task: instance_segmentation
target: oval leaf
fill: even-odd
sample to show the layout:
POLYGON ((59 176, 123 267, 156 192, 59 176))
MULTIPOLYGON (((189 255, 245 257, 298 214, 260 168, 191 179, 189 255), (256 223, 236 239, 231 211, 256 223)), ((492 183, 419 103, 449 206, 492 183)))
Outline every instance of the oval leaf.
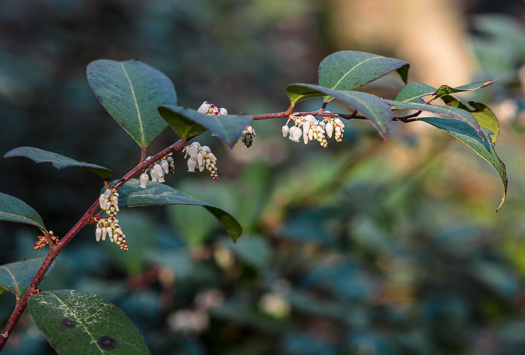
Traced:
POLYGON ((0 266, 0 286, 14 293, 20 298, 27 289, 44 261, 44 258, 38 258, 11 263, 0 266))
MULTIPOLYGON (((407 82, 408 68, 408 63, 398 59, 385 57, 369 53, 353 51, 339 51, 328 56, 321 62, 318 70, 319 80, 319 85, 335 90, 352 90, 378 79, 395 70, 397 70, 404 82, 407 82)), ((325 98, 325 102, 332 100, 325 98)))
POLYGON ((22 223, 34 226, 38 228, 43 232, 47 230, 46 229, 42 220, 42 219, 36 211, 24 202, 12 196, 6 194, 0 193, 0 220, 13 222, 22 223))
POLYGON ((30 297, 28 303, 28 309, 33 319, 39 328, 45 335, 53 348, 59 354, 121 354, 125 355, 138 354, 150 354, 141 334, 128 317, 117 307, 105 299, 91 293, 68 290, 57 290, 55 291, 45 291, 30 297))
POLYGON ((439 114, 445 116, 464 122, 473 128, 480 138, 483 138, 482 131, 481 133, 480 126, 475 117, 469 112, 465 110, 459 108, 448 106, 439 105, 423 104, 412 102, 405 102, 390 100, 383 100, 396 109, 409 109, 421 111, 426 111, 439 114))
POLYGON ((203 132, 209 130, 219 137, 225 143, 232 148, 239 138, 242 132, 254 120, 248 116, 231 115, 217 116, 205 115, 191 109, 178 106, 166 105, 158 108, 160 114, 164 119, 180 137, 186 139, 203 132))
POLYGON ((498 173, 501 179, 503 186, 503 196, 500 204, 496 210, 496 212, 501 208, 505 201, 507 191, 508 181, 505 164, 501 160, 497 154, 491 141, 490 136, 492 132, 483 127, 480 129, 484 139, 481 139, 472 128, 472 127, 464 122, 460 121, 443 118, 424 118, 419 119, 447 132, 464 143, 477 153, 481 157, 487 161, 498 173))
POLYGON ((386 139, 391 121, 392 121, 392 112, 389 105, 385 103, 385 101, 377 96, 366 93, 354 91, 348 91, 332 90, 321 86, 309 84, 294 84, 293 87, 287 87, 293 90, 304 90, 304 92, 309 91, 312 95, 317 92, 318 96, 327 95, 333 97, 338 101, 360 112, 363 116, 367 118, 378 131, 381 136, 386 139))
POLYGON ((443 98, 447 105, 465 110, 471 113, 476 119, 480 126, 485 128, 492 132, 490 136, 491 140, 495 144, 499 136, 500 127, 499 122, 497 118, 490 108, 483 104, 478 102, 470 101, 468 102, 468 106, 453 96, 448 96, 443 98))
POLYGON ((188 205, 201 206, 208 210, 213 215, 223 224, 234 241, 238 239, 242 233, 242 228, 235 218, 223 210, 212 205, 202 202, 182 193, 174 188, 160 183, 149 182, 145 189, 140 187, 138 179, 131 179, 119 189, 119 206, 124 207, 153 206, 151 205, 188 205))
POLYGON ((161 72, 137 60, 117 61, 101 59, 91 62, 87 68, 87 77, 90 85, 100 102, 109 113, 137 143, 140 146, 148 146, 155 137, 166 127, 166 123, 160 116, 157 110, 158 106, 168 104, 176 104, 177 98, 173 84, 168 77, 161 72))
POLYGON ((110 169, 97 165, 83 162, 72 159, 59 154, 32 147, 19 147, 13 149, 4 155, 5 158, 10 157, 25 157, 30 159, 37 163, 46 162, 52 163, 52 165, 58 169, 69 167, 77 167, 96 173, 104 179, 109 178, 113 173, 110 169))
POLYGON ((435 88, 426 84, 419 82, 411 82, 404 87, 399 93, 395 99, 395 101, 411 102, 420 103, 424 103, 422 97, 428 95, 433 94, 436 90, 435 88))
POLYGON ((495 79, 487 81, 477 82, 468 84, 457 87, 451 87, 447 85, 442 85, 435 91, 434 96, 438 98, 456 93, 470 91, 474 91, 490 85, 496 81, 495 79))

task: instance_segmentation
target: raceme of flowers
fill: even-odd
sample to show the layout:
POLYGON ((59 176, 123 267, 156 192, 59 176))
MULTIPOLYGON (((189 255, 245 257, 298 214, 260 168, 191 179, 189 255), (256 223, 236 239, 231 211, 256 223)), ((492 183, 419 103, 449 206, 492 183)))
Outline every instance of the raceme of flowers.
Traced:
POLYGON ((289 137, 289 139, 295 142, 299 142, 302 138, 305 144, 314 140, 318 141, 322 147, 327 148, 327 142, 326 137, 331 138, 333 137, 339 143, 342 139, 345 125, 340 118, 326 117, 320 121, 318 120, 312 115, 299 116, 295 114, 291 114, 286 123, 282 128, 283 137, 289 137), (294 122, 292 126, 288 127, 290 121, 294 122))
POLYGON ((126 237, 118 223, 117 214, 119 210, 118 203, 118 197, 119 195, 116 189, 108 188, 104 193, 100 195, 99 200, 100 208, 105 211, 108 216, 107 218, 93 217, 93 220, 97 223, 96 234, 96 238, 97 242, 102 239, 104 241, 108 235, 110 241, 116 243, 122 250, 126 251, 128 250, 128 246, 126 242, 126 237))
MULTIPOLYGON (((151 181, 161 183, 165 182, 164 175, 175 172, 174 160, 171 153, 170 153, 148 167, 141 175, 139 179, 141 188, 146 188, 150 175, 151 177, 151 181), (149 176, 148 172, 149 170, 149 176)), ((151 157, 147 157, 146 160, 152 159, 151 157)))
POLYGON ((212 179, 217 180, 218 178, 218 174, 216 164, 217 159, 208 146, 201 146, 199 142, 193 142, 192 144, 184 147, 183 150, 185 154, 185 158, 188 158, 187 164, 189 172, 194 172, 197 167, 200 172, 203 172, 205 169, 209 171, 212 179))

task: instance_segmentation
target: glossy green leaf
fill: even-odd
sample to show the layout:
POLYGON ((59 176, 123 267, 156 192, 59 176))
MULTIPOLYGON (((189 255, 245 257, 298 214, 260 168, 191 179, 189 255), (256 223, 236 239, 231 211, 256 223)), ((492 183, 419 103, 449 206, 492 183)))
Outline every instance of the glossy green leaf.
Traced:
POLYGON ((481 157, 487 161, 498 173, 503 185, 503 196, 500 204, 496 210, 497 211, 501 208, 505 201, 507 191, 508 181, 505 164, 503 162, 499 157, 494 149, 494 145, 491 141, 490 136, 493 133, 484 127, 481 127, 480 131, 484 138, 479 137, 471 126, 461 121, 442 118, 423 118, 419 120, 428 123, 447 132, 464 143, 477 153, 481 157))
POLYGON ((215 116, 202 114, 194 110, 178 106, 170 105, 158 107, 161 115, 166 121, 181 138, 189 138, 195 135, 209 130, 219 137, 225 143, 232 148, 239 138, 242 132, 253 121, 252 117, 235 115, 215 116))
POLYGON ((12 196, 6 194, 0 193, 0 220, 21 223, 31 225, 39 228, 43 233, 46 229, 42 220, 42 219, 36 211, 24 202, 12 196))
POLYGON ((363 116, 367 118, 378 131, 381 136, 386 139, 391 121, 392 121, 392 112, 388 104, 383 100, 377 96, 366 93, 354 91, 350 91, 332 90, 321 86, 309 84, 294 84, 286 89, 295 90, 309 90, 312 94, 316 92, 320 94, 317 96, 326 95, 331 96, 340 102, 351 108, 360 112, 363 116))
POLYGON ((90 85, 98 99, 109 113, 137 143, 140 146, 148 146, 155 137, 166 127, 166 123, 160 116, 157 110, 159 105, 176 104, 177 98, 173 84, 163 73, 137 60, 117 61, 101 59, 91 62, 87 68, 87 77, 90 85))
POLYGON ((32 259, 6 264, 0 266, 0 286, 14 293, 19 297, 22 296, 29 286, 35 275, 38 271, 44 260, 44 258, 38 258, 36 259, 32 259))
POLYGON ((421 98, 427 95, 433 94, 436 90, 435 88, 426 84, 419 82, 412 82, 403 87, 403 88, 398 94, 394 101, 422 103, 426 102, 421 98))
POLYGON ((137 179, 131 179, 119 189, 119 206, 124 207, 153 206, 151 205, 188 205, 201 206, 208 210, 213 215, 223 224, 234 241, 238 239, 242 232, 242 228, 233 216, 221 209, 209 204, 202 202, 182 193, 174 188, 160 183, 150 182, 145 189, 141 188, 137 179))
POLYGON ((46 162, 52 163, 52 165, 58 169, 69 167, 76 167, 93 172, 105 179, 109 178, 113 173, 110 169, 97 165, 83 162, 72 159, 59 154, 32 147, 19 147, 13 149, 4 155, 5 158, 10 157, 25 157, 30 159, 37 163, 46 162))
POLYGON ((121 354, 125 355, 144 354, 150 354, 147 346, 141 334, 130 319, 117 307, 105 299, 91 293, 69 290, 58 290, 54 291, 45 291, 30 297, 28 303, 28 309, 34 321, 47 338, 54 350, 59 354, 121 354))
POLYGON ((477 82, 468 84, 457 87, 451 87, 447 85, 442 85, 435 91, 434 96, 438 98, 456 93, 477 90, 492 84, 496 81, 495 79, 489 81, 477 82))
MULTIPOLYGON (((334 90, 352 90, 378 79, 393 71, 397 71, 405 83, 407 81, 408 69, 409 66, 407 62, 397 59, 385 57, 369 53, 353 51, 339 51, 328 56, 321 62, 318 70, 319 80, 319 85, 334 90)), ((328 97, 324 102, 331 101, 328 97)))
POLYGON ((418 103, 410 102, 405 102, 390 100, 383 100, 396 109, 407 109, 425 111, 435 113, 458 120, 464 122, 469 125, 477 132, 480 137, 484 137, 483 136, 480 130, 480 126, 477 121, 475 117, 469 112, 465 110, 459 108, 441 105, 422 104, 418 103))
POLYGON ((490 136, 494 145, 499 137, 500 125, 498 120, 494 113, 485 105, 481 103, 472 101, 468 101, 468 106, 460 101, 456 98, 452 96, 443 97, 444 101, 450 106, 457 107, 470 112, 476 119, 480 126, 486 128, 493 133, 490 136))

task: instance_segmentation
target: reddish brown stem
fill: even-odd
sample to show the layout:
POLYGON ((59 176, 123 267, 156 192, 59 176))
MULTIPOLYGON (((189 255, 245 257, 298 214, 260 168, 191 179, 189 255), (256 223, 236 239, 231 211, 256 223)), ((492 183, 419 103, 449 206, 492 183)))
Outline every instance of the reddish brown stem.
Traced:
MULTIPOLYGON (((97 199, 65 236, 56 244, 49 251, 45 259, 22 298, 18 301, 13 312, 8 320, 0 337, 0 351, 2 350, 10 334, 27 306, 28 300, 37 288, 54 261, 63 248, 78 234, 83 227, 90 223, 91 219, 99 207, 99 201, 97 199)), ((160 159, 164 156, 174 151, 181 150, 184 146, 185 140, 181 139, 152 157, 150 160, 141 162, 114 185, 111 187, 117 189, 128 181, 136 174, 154 162, 160 159)))

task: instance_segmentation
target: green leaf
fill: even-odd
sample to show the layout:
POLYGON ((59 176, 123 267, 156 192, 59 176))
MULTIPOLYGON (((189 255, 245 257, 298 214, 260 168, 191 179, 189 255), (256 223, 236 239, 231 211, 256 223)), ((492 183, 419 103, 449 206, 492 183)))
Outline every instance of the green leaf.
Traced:
POLYGON ((182 193, 174 188, 163 184, 153 182, 149 182, 145 189, 141 189, 138 179, 131 179, 119 189, 119 206, 124 207, 153 206, 151 205, 188 205, 201 206, 208 210, 213 215, 223 224, 234 241, 238 239, 242 232, 242 228, 233 216, 221 209, 209 204, 202 202, 182 193))
POLYGON ((457 87, 451 87, 447 85, 442 85, 435 91, 434 95, 436 98, 440 98, 446 96, 456 93, 468 91, 474 91, 492 84, 496 81, 495 79, 493 80, 485 81, 481 82, 477 82, 464 85, 457 87))
POLYGON ((473 128, 476 133, 481 137, 483 137, 480 127, 475 117, 469 112, 460 108, 440 105, 423 104, 411 102, 405 102, 389 100, 383 100, 396 109, 408 109, 432 112, 458 120, 464 122, 473 128))
POLYGON ((125 355, 138 354, 150 354, 147 346, 141 334, 129 318, 117 307, 105 299, 91 293, 69 290, 56 290, 54 291, 45 291, 30 297, 28 303, 28 309, 33 319, 39 328, 45 335, 53 348, 58 354, 121 354, 125 355))
POLYGON ((4 155, 5 158, 10 157, 25 157, 30 159, 37 163, 46 162, 52 163, 52 165, 58 169, 69 167, 77 167, 96 173, 104 179, 109 178, 113 173, 110 169, 97 165, 83 162, 72 159, 59 154, 32 147, 19 147, 13 149, 4 155))
POLYGON ((305 84, 300 83, 296 84, 291 84, 286 88, 286 92, 291 102, 294 106, 298 102, 302 100, 323 96, 323 93, 315 89, 308 87, 312 84, 305 84))
POLYGON ((239 138, 242 132, 254 120, 248 116, 231 115, 219 116, 214 116, 202 114, 194 110, 178 106, 170 105, 165 105, 158 108, 161 115, 164 119, 181 138, 187 139, 193 136, 209 130, 219 137, 225 143, 232 148, 239 138))
MULTIPOLYGON (((396 70, 406 84, 409 66, 407 62, 397 59, 385 57, 369 53, 353 51, 339 51, 328 56, 321 62, 318 70, 319 80, 319 85, 335 90, 353 90, 366 84, 378 79, 395 70, 396 70)), ((325 98, 325 103, 332 99, 325 98)))
POLYGON ((426 84, 419 82, 412 82, 403 87, 403 88, 399 93, 395 99, 395 101, 411 102, 420 103, 426 102, 421 97, 432 94, 437 90, 435 88, 426 84))
POLYGON ((503 186, 503 196, 500 204, 496 210, 496 212, 501 208, 505 201, 507 191, 508 181, 505 164, 501 160, 494 149, 494 145, 491 141, 490 136, 493 133, 484 127, 481 127, 480 131, 483 135, 483 139, 478 136, 471 126, 461 121, 454 120, 443 118, 423 118, 419 121, 423 121, 447 132, 464 143, 477 153, 481 157, 487 161, 498 173, 501 179, 503 186))
POLYGON ((44 258, 38 258, 36 259, 32 259, 6 264, 0 266, 0 286, 14 293, 19 297, 21 297, 27 289, 44 261, 44 258))
POLYGON ((87 68, 87 77, 90 85, 98 99, 108 112, 136 142, 140 146, 148 146, 155 137, 166 127, 166 123, 160 116, 157 110, 158 106, 168 104, 176 104, 177 98, 173 84, 163 73, 137 60, 117 61, 101 59, 91 62, 87 68))
POLYGON ((493 143, 495 144, 499 136, 500 126, 499 122, 497 118, 493 112, 485 105, 481 103, 472 101, 467 102, 469 106, 464 104, 456 98, 452 96, 448 96, 443 98, 445 102, 449 105, 453 107, 457 107, 464 110, 468 111, 474 116, 481 127, 485 127, 492 132, 491 138, 493 143))
POLYGON ((392 121, 392 112, 388 104, 386 104, 384 100, 374 95, 366 93, 354 91, 348 91, 332 90, 321 86, 309 84, 295 84, 288 87, 287 90, 309 90, 313 96, 314 91, 320 94, 317 96, 328 95, 333 97, 338 101, 360 112, 363 116, 367 118, 378 131, 381 136, 386 139, 391 121, 392 121))
POLYGON ((41 218, 36 211, 24 202, 12 196, 6 194, 0 193, 0 220, 14 222, 22 223, 34 226, 38 228, 43 232, 47 231, 41 218))

